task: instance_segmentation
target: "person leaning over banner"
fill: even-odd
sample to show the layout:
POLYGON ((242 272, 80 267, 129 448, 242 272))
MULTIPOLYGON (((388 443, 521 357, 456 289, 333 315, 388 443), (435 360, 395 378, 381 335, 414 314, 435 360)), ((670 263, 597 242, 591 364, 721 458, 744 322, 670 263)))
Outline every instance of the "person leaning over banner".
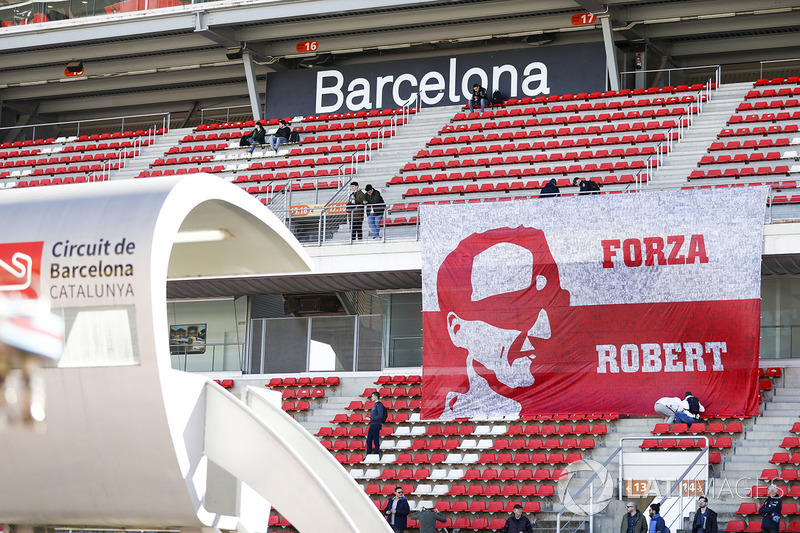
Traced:
POLYGON ((557 185, 557 181, 554 177, 541 189, 539 196, 540 198, 551 197, 560 197, 561 195, 560 191, 557 185))
POLYGON ((407 520, 410 509, 407 499, 404 496, 403 490, 398 486, 395 490, 395 496, 387 502, 384 512, 390 525, 395 533, 403 533, 407 527, 407 520))
POLYGON ((591 180, 586 180, 579 177, 573 178, 573 186, 579 186, 579 194, 599 194, 601 189, 599 185, 595 182, 591 180))
POLYGON ((717 513, 708 508, 708 499, 704 496, 700 496, 698 499, 698 509, 693 520, 692 531, 691 533, 718 533, 717 513))
POLYGON ((691 392, 687 391, 685 395, 685 399, 681 402, 679 411, 675 413, 675 420, 681 423, 691 424, 698 421, 700 417, 700 413, 704 412, 705 408, 701 405, 699 401, 691 392))
POLYGON ((761 528, 762 532, 774 532, 779 531, 781 522, 782 501, 778 494, 778 487, 772 483, 767 490, 768 497, 759 509, 759 513, 762 517, 762 521, 761 528))
POLYGON ((366 453, 369 454, 375 453, 380 455, 380 432, 383 424, 387 418, 388 413, 385 407, 380 400, 378 392, 373 391, 370 398, 374 403, 373 407, 370 413, 369 422, 369 426, 366 445, 366 453))
POLYGON ((371 237, 374 239, 380 238, 380 230, 385 210, 385 203, 379 191, 373 188, 370 183, 364 188, 367 204, 367 219, 371 237))
POLYGON ((648 528, 647 521, 643 514, 638 511, 636 502, 629 501, 626 506, 627 512, 623 517, 621 522, 620 533, 648 533, 648 528))
POLYGON ((513 514, 507 519, 502 531, 504 533, 533 533, 532 525, 529 519, 522 515, 522 504, 515 504, 513 508, 513 514))
POLYGON ((650 519, 648 533, 669 533, 669 530, 666 525, 664 519, 660 515, 660 504, 656 503, 650 505, 649 511, 650 519))
POLYGON ((436 528, 437 522, 446 522, 446 517, 437 511, 431 508, 424 508, 408 516, 412 519, 419 520, 419 533, 436 533, 436 528))
POLYGON ((675 415, 679 411, 682 400, 677 397, 663 397, 656 401, 654 408, 655 412, 665 417, 665 423, 672 425, 675 419, 675 415))

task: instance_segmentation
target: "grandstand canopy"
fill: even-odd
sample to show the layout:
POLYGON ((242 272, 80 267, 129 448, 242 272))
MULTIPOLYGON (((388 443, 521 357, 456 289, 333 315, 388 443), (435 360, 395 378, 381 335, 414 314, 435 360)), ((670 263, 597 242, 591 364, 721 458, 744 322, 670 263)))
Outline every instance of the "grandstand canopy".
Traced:
MULTIPOLYGON (((226 49, 244 43, 251 52, 261 93, 269 73, 301 69, 314 69, 409 58, 526 47, 553 47, 570 43, 603 42, 600 19, 585 25, 573 25, 572 16, 587 12, 609 14, 621 70, 633 69, 636 52, 645 52, 645 66, 650 69, 723 64, 727 81, 758 78, 761 60, 795 58, 800 19, 800 6, 793 0, 773 0, 768 3, 736 0, 377 0, 369 2, 348 2, 337 0, 229 0, 134 12, 109 14, 0 28, 0 78, 1 126, 157 112, 173 112, 173 127, 197 122, 198 109, 250 103, 242 59, 227 59, 226 49), (82 76, 65 77, 64 68, 69 61, 81 61, 85 69, 82 76), (317 41, 317 51, 299 53, 298 42, 317 41)), ((770 74, 779 75, 797 63, 767 64, 770 74)), ((648 83, 666 85, 667 79, 651 79, 648 83)))

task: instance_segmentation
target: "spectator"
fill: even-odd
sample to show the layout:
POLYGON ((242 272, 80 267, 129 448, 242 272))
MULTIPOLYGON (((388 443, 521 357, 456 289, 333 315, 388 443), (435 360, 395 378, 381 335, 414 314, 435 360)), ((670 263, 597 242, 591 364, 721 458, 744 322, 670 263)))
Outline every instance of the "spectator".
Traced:
POLYGON ((256 145, 261 145, 265 144, 265 135, 266 133, 261 122, 256 122, 254 130, 249 134, 243 137, 240 141, 240 146, 250 146, 250 153, 252 154, 255 149, 256 145))
POLYGON ((289 128, 288 124, 284 119, 279 120, 280 126, 275 133, 271 136, 269 140, 270 148, 277 152, 281 144, 287 142, 289 137, 291 133, 291 129, 289 128))
POLYGON ((522 515, 522 504, 515 504, 513 508, 513 514, 507 519, 502 531, 505 533, 533 533, 532 525, 529 519, 522 515))
POLYGON ((679 411, 682 401, 679 397, 663 397, 656 401, 654 408, 655 412, 665 417, 665 423, 672 425, 675 419, 675 415, 679 411))
POLYGON ((573 186, 579 186, 579 194, 599 194, 601 189, 599 185, 595 182, 591 180, 585 180, 581 178, 577 177, 573 179, 573 186))
POLYGON ((437 522, 446 522, 446 517, 431 508, 425 508, 410 515, 411 519, 419 520, 419 533, 436 533, 436 528, 437 522))
POLYGON ((384 217, 385 207, 385 203, 379 191, 373 188, 370 183, 365 187, 365 191, 367 202, 367 214, 368 226, 370 229, 370 234, 373 239, 380 238, 380 230, 382 221, 384 217))
POLYGON ((667 531, 667 527, 663 518, 659 515, 660 509, 660 504, 656 503, 651 504, 649 509, 650 521, 648 532, 651 533, 664 533, 667 531))
POLYGON ((486 89, 475 83, 473 86, 471 97, 469 101, 469 105, 470 113, 474 113, 474 107, 480 104, 482 114, 485 110, 485 105, 490 103, 489 102, 487 95, 486 89))
POLYGON ((681 423, 691 424, 698 421, 700 417, 700 413, 704 412, 705 410, 704 406, 702 406, 697 398, 687 391, 685 395, 685 399, 681 402, 679 411, 675 413, 675 420, 681 423))
POLYGON ((698 499, 698 510, 695 515, 692 527, 692 533, 718 533, 717 513, 707 507, 708 499, 704 496, 700 496, 698 499))
POLYGON ((367 436, 366 451, 367 454, 375 453, 380 455, 380 433, 382 425, 386 418, 387 412, 385 407, 380 400, 379 392, 373 392, 369 398, 375 403, 370 413, 370 423, 367 436))
POLYGON ((384 514, 387 516, 387 520, 395 533, 403 533, 407 527, 407 520, 410 509, 407 499, 404 496, 403 491, 399 486, 395 490, 395 494, 394 498, 390 499, 384 509, 384 514))
POLYGON ((557 180, 553 177, 542 189, 539 195, 540 198, 545 197, 560 197, 561 195, 559 188, 557 186, 557 180))
POLYGON ((365 208, 367 201, 366 195, 360 190, 358 182, 353 181, 350 185, 351 193, 346 204, 346 208, 351 228, 351 241, 363 239, 363 223, 365 208))
POLYGON ((647 521, 643 514, 638 511, 636 502, 628 501, 626 507, 627 511, 622 520, 621 524, 620 533, 648 533, 648 528, 647 521))
POLYGON ((762 532, 775 532, 779 531, 781 520, 782 502, 780 497, 778 497, 778 488, 774 484, 770 484, 767 491, 768 497, 759 509, 759 514, 763 517, 761 527, 762 532))

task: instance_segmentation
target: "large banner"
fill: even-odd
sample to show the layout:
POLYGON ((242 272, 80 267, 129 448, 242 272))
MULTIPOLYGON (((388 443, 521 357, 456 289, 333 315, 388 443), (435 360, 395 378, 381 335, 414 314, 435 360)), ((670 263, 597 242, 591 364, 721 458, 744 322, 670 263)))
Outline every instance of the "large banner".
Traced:
POLYGON ((601 42, 540 48, 534 47, 489 52, 388 61, 331 68, 318 68, 268 74, 266 117, 282 117, 314 114, 354 112, 365 110, 396 108, 413 102, 419 92, 422 107, 461 104, 466 104, 474 83, 478 83, 492 93, 499 89, 506 99, 603 90, 605 85, 605 57, 601 42))
POLYGON ((656 399, 667 396, 683 398, 688 390, 698 397, 709 415, 756 415, 760 312, 760 272, 766 191, 758 188, 724 190, 659 192, 443 206, 422 206, 423 316, 423 418, 582 413, 652 414, 656 399))

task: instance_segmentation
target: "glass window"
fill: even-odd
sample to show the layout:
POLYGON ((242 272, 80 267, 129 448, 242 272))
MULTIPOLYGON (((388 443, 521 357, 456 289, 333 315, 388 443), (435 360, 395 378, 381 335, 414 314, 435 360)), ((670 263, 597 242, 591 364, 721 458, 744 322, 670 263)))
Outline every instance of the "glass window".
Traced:
POLYGON ((60 313, 65 322, 65 348, 58 365, 60 367, 86 367, 134 365, 139 363, 139 355, 136 343, 135 322, 135 314, 133 306, 93 308, 72 308, 56 309, 55 313, 60 313))

